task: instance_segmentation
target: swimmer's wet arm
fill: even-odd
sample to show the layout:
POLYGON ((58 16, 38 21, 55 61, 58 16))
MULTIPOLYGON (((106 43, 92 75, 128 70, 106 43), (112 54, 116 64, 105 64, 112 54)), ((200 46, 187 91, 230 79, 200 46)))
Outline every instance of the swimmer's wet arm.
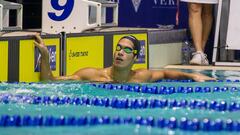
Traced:
POLYGON ((172 70, 151 70, 152 75, 152 79, 150 80, 155 81, 162 79, 192 79, 193 76, 191 74, 178 71, 172 70))
POLYGON ((199 82, 203 82, 207 80, 215 80, 217 79, 213 78, 197 73, 189 73, 183 72, 172 70, 162 70, 160 71, 151 71, 152 73, 152 81, 155 81, 161 79, 192 79, 199 82))
POLYGON ((52 80, 50 81, 59 80, 74 80, 71 78, 75 78, 71 76, 64 76, 54 77, 50 68, 49 58, 49 54, 47 52, 47 55, 42 55, 41 58, 41 65, 40 80, 43 81, 47 81, 52 80))
POLYGON ((99 69, 93 68, 83 68, 81 69, 80 69, 74 73, 71 77, 76 80, 91 81, 96 79, 97 78, 98 78, 99 69))
POLYGON ((79 81, 83 80, 87 80, 86 81, 90 80, 94 80, 93 79, 96 75, 97 73, 95 72, 97 72, 95 68, 82 68, 84 69, 80 69, 73 74, 68 76, 61 76, 55 77, 51 74, 49 74, 49 76, 45 77, 49 79, 47 80, 81 80, 79 81))
POLYGON ((47 55, 42 55, 41 58, 41 65, 40 80, 42 81, 46 81, 53 80, 51 81, 58 80, 73 80, 72 78, 74 77, 70 76, 66 76, 54 77, 50 68, 49 58, 49 54, 47 52, 47 55))
POLYGON ((182 72, 173 70, 165 70, 163 71, 164 73, 165 78, 174 79, 193 79, 194 77, 195 76, 191 73, 182 72))
POLYGON ((74 76, 66 76, 54 77, 50 68, 49 57, 49 52, 43 41, 43 39, 39 36, 41 35, 37 34, 35 36, 35 40, 34 44, 39 50, 41 54, 41 66, 40 79, 41 81, 56 80, 73 80, 77 77, 73 75, 74 76))
POLYGON ((50 68, 49 57, 49 53, 47 48, 44 43, 42 38, 41 38, 39 34, 36 34, 35 37, 34 45, 38 48, 41 55, 41 63, 40 67, 41 65, 40 80, 43 81, 50 80, 54 80, 54 78, 52 74, 52 72, 50 68))
POLYGON ((41 59, 41 66, 40 79, 41 81, 54 80, 55 80, 55 79, 50 68, 49 58, 49 54, 48 56, 43 56, 42 54, 41 59))

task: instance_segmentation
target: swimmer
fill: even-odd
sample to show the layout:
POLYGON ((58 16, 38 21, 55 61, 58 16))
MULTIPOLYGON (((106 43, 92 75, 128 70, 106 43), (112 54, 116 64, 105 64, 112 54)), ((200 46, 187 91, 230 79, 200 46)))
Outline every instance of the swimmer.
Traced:
POLYGON ((68 76, 59 76, 57 77, 53 76, 52 72, 50 68, 49 58, 49 54, 48 50, 43 41, 40 35, 35 35, 35 40, 34 44, 39 50, 41 54, 41 68, 40 77, 41 81, 56 80, 72 80, 89 81, 112 82, 123 83, 127 82, 131 83, 152 82, 162 79, 191 79, 198 82, 203 82, 207 80, 215 80, 215 78, 212 78, 199 73, 188 73, 172 70, 154 70, 142 69, 132 70, 132 67, 137 58, 140 51, 140 44, 137 38, 131 35, 125 36, 120 39, 115 50, 113 58, 113 62, 112 66, 105 68, 84 68, 80 69, 73 74, 68 76))

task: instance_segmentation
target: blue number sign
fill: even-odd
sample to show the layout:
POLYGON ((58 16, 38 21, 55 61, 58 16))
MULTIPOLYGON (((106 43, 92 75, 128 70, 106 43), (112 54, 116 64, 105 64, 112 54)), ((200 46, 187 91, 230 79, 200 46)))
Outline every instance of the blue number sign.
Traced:
POLYGON ((59 0, 51 0, 51 5, 55 10, 59 11, 63 11, 61 15, 57 16, 59 15, 55 15, 57 14, 53 12, 48 12, 48 14, 49 18, 50 18, 55 21, 62 21, 69 17, 73 9, 74 5, 74 0, 66 0, 66 1, 65 5, 61 5, 59 4, 59 0))

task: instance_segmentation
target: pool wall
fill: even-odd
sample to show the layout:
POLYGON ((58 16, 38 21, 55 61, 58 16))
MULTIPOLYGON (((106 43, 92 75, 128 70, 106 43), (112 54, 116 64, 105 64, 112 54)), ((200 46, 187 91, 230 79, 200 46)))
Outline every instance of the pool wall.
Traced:
MULTIPOLYGON (((131 34, 137 37, 140 41, 141 48, 140 55, 133 68, 160 68, 169 64, 181 64, 181 47, 183 39, 186 34, 185 30, 175 30, 167 31, 144 29, 132 29, 134 30, 117 28, 115 29, 117 30, 97 32, 64 34, 52 35, 41 35, 50 53, 50 65, 54 75, 56 76, 63 75, 68 75, 72 74, 77 70, 84 67, 91 67, 102 68, 111 66, 115 47, 118 41, 122 36, 131 34), (161 58, 161 61, 158 59, 161 58)), ((0 81, 5 82, 36 82, 40 81, 40 57, 38 49, 34 45, 34 38, 31 36, 10 36, 8 37, 0 37, 0 81)))

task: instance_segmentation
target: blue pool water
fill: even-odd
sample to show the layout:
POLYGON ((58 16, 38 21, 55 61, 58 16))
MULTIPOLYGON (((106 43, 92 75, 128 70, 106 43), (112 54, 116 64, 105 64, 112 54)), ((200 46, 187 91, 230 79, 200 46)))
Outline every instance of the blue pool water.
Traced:
POLYGON ((216 71, 217 72, 202 71, 211 76, 215 75, 224 82, 207 82, 203 83, 191 82, 167 82, 167 80, 161 82, 155 83, 127 84, 109 84, 95 83, 73 82, 37 83, 0 83, 0 134, 5 134, 9 135, 16 134, 20 135, 31 134, 41 135, 42 134, 98 134, 192 134, 239 134, 240 130, 240 86, 239 77, 236 71, 229 72, 234 74, 225 73, 216 71), (34 125, 33 121, 26 123, 26 117, 30 117, 31 120, 37 117, 43 117, 43 123, 38 126, 34 125), (84 124, 77 122, 78 118, 86 118, 88 123, 84 124), (76 121, 70 124, 68 120, 74 117, 76 121), (184 128, 184 118, 187 118, 188 122, 184 128), (52 123, 46 120, 51 117, 54 119, 52 123), (213 129, 220 126, 215 124, 220 123, 221 130, 213 129), (21 119, 16 122, 13 117, 17 117, 21 119), (207 120, 211 121, 207 129, 207 120), (163 118, 165 120, 162 125, 163 118), (109 121, 105 121, 107 118, 109 121))

